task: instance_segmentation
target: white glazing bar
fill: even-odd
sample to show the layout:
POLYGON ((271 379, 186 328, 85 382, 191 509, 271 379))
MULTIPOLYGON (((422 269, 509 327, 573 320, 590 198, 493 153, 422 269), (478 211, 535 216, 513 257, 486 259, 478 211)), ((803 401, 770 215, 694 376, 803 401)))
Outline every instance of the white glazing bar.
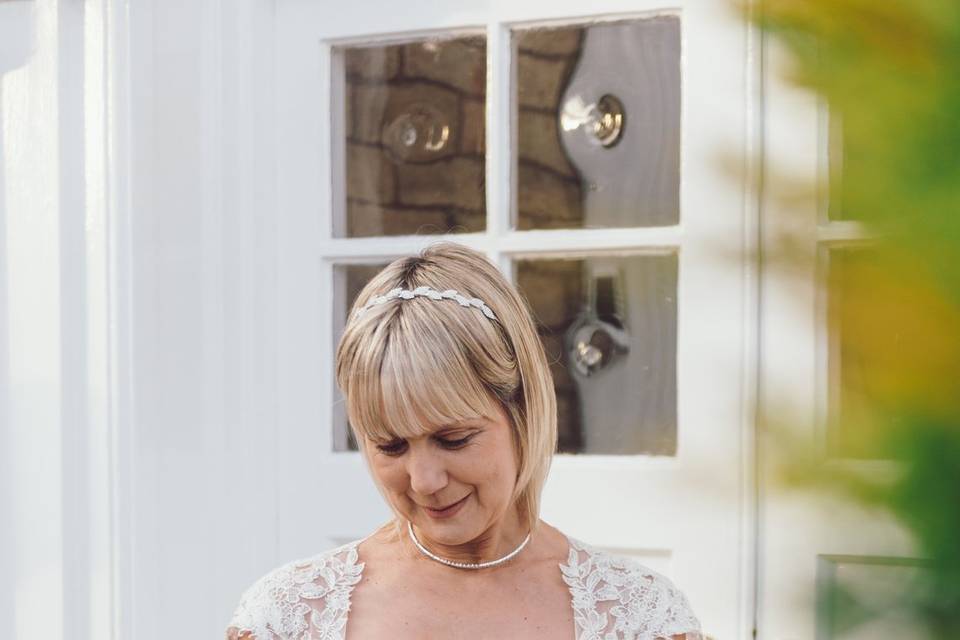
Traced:
POLYGON ((443 240, 451 240, 483 252, 490 252, 495 241, 485 233, 472 233, 470 234, 407 236, 391 236, 386 239, 382 237, 367 237, 334 239, 318 244, 318 254, 324 259, 351 262, 356 262, 401 256, 419 251, 431 243, 443 240))
POLYGON ((448 28, 440 26, 432 26, 425 28, 414 28, 378 33, 376 29, 368 30, 368 25, 364 23, 362 33, 357 34, 356 23, 351 26, 349 34, 333 35, 328 36, 325 32, 319 35, 323 42, 329 45, 337 47, 388 46, 413 43, 424 40, 439 39, 454 39, 473 36, 484 36, 485 32, 479 27, 468 24, 473 21, 467 20, 466 23, 459 23, 448 28))
POLYGON ((827 286, 831 265, 831 252, 828 244, 818 244, 816 248, 816 263, 814 269, 816 284, 814 296, 814 357, 816 376, 813 382, 815 393, 813 412, 815 416, 814 430, 815 446, 818 453, 826 457, 827 449, 827 421, 830 410, 829 404, 831 396, 835 396, 836 389, 831 390, 831 384, 836 384, 836 375, 839 371, 830 371, 831 365, 837 367, 838 362, 831 363, 831 354, 840 348, 839 336, 835 328, 831 328, 829 321, 829 291, 827 286))
POLYGON ((494 21, 488 26, 487 47, 488 55, 487 114, 487 232, 492 244, 486 254, 512 282, 511 260, 502 250, 500 239, 513 227, 516 187, 513 163, 516 149, 516 124, 513 114, 512 90, 515 84, 514 61, 510 28, 494 21))
POLYGON ((872 239, 877 235, 871 231, 864 225, 857 221, 834 221, 818 225, 817 230, 817 241, 821 243, 837 243, 854 242, 872 239))
POLYGON ((664 227, 630 228, 612 228, 577 230, 514 231, 504 235, 500 240, 502 250, 507 253, 547 257, 553 255, 579 253, 583 254, 596 252, 657 249, 679 251, 684 232, 680 226, 664 227))
POLYGON ((511 228, 514 190, 511 184, 515 126, 512 121, 511 95, 512 87, 512 64, 511 35, 509 29, 504 25, 494 22, 489 25, 487 32, 487 95, 486 118, 486 165, 487 235, 497 239, 511 228))
POLYGON ((383 238, 334 239, 320 244, 319 252, 325 259, 344 260, 403 255, 417 251, 432 243, 444 240, 451 240, 489 254, 535 255, 545 257, 573 252, 584 254, 595 252, 653 250, 679 251, 684 232, 680 226, 665 227, 633 228, 616 228, 576 230, 506 231, 495 238, 490 233, 422 236, 391 236, 386 247, 383 238))

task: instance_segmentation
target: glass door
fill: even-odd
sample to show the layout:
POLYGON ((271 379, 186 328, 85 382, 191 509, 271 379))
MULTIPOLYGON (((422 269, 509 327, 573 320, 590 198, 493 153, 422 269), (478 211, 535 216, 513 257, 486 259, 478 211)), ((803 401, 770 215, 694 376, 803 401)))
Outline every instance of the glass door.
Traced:
POLYGON ((722 4, 690 2, 669 5, 603 0, 588 8, 573 2, 409 4, 403 12, 384 12, 371 0, 358 0, 331 11, 319 3, 288 0, 279 4, 278 45, 279 172, 281 329, 279 458, 287 460, 277 484, 298 490, 280 498, 280 546, 289 558, 364 535, 389 516, 354 447, 333 379, 333 352, 348 309, 360 288, 381 265, 444 237, 484 251, 525 294, 534 312, 552 366, 559 400, 560 446, 544 495, 542 517, 569 535, 638 559, 683 586, 707 632, 717 638, 747 637, 753 628, 751 471, 750 350, 751 313, 745 229, 750 210, 745 186, 727 176, 719 154, 742 163, 750 150, 747 30, 722 4), (304 509, 300 491, 312 488, 322 509, 304 509))
POLYGON ((819 186, 805 196, 786 203, 769 198, 764 204, 763 262, 760 362, 762 421, 771 427, 760 443, 758 629, 761 638, 834 640, 922 638, 919 629, 908 620, 898 618, 895 604, 905 595, 920 568, 914 556, 910 536, 885 513, 810 488, 802 489, 784 483, 781 463, 802 451, 813 455, 810 473, 827 475, 837 470, 877 479, 899 473, 894 461, 870 459, 843 428, 846 419, 838 420, 856 399, 847 395, 858 390, 860 363, 841 350, 843 325, 830 318, 843 296, 857 292, 854 266, 870 249, 871 237, 850 212, 840 210, 840 185, 835 182, 839 131, 816 96, 784 84, 776 75, 782 60, 773 48, 766 81, 766 151, 769 193, 782 192, 777 170, 792 169, 791 179, 819 186), (791 239, 792 261, 784 260, 784 239, 791 239), (872 614, 859 624, 856 618, 859 606, 872 614))

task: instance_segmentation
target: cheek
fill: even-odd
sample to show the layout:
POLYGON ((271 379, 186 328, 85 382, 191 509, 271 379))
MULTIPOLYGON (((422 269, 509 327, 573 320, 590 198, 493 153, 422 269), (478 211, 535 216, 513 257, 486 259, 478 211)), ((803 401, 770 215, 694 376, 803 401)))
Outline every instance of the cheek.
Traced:
POLYGON ((481 455, 475 468, 475 476, 480 486, 491 500, 497 502, 508 500, 514 488, 517 470, 517 466, 513 455, 512 448, 506 449, 499 447, 481 455))
POLYGON ((393 461, 379 458, 370 465, 375 482, 381 486, 387 494, 406 493, 406 482, 402 467, 393 461))

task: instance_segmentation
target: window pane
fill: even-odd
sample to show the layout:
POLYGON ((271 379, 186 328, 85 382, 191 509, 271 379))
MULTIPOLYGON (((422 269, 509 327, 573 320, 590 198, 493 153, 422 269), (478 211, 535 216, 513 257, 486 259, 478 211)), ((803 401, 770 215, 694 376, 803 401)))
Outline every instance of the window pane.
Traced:
MULTIPOLYGON (((371 278, 389 264, 385 262, 377 264, 361 264, 339 265, 334 268, 334 303, 335 307, 334 320, 334 349, 339 340, 346 322, 348 313, 359 293, 371 278)), ((348 423, 343 396, 334 381, 333 451, 357 451, 358 447, 348 423)))
POLYGON ((334 221, 334 236, 346 237, 483 231, 485 227, 485 155, 486 43, 483 35, 454 38, 437 38, 396 45, 346 47, 336 50, 343 63, 344 139, 344 198, 334 221))
POLYGON ((912 615, 910 605, 925 582, 924 568, 916 561, 896 558, 848 557, 820 556, 818 560, 817 573, 817 637, 832 640, 922 640, 930 637, 924 630, 922 620, 912 615))
MULTIPOLYGON (((829 456, 847 458, 869 458, 876 455, 875 442, 885 424, 874 411, 883 395, 873 388, 876 378, 869 375, 862 342, 856 339, 859 332, 869 331, 874 337, 874 344, 885 343, 892 350, 903 343, 901 336, 910 334, 906 327, 899 326, 895 319, 872 314, 868 318, 863 315, 877 306, 868 303, 868 299, 877 294, 867 278, 879 257, 876 252, 866 247, 840 247, 829 249, 827 288, 828 362, 828 416, 827 449, 829 456)), ((888 416, 884 420, 894 419, 888 416)))
POLYGON ((640 255, 628 257, 595 257, 565 260, 522 260, 515 263, 516 283, 528 300, 535 315, 551 366, 558 398, 559 451, 574 453, 675 455, 677 442, 676 361, 677 337, 677 255, 640 255))
POLYGON ((827 140, 827 162, 828 166, 827 189, 827 216, 830 221, 863 220, 862 212, 858 211, 857 203, 863 199, 855 190, 864 188, 875 189, 875 182, 869 179, 863 172, 864 163, 859 158, 856 147, 849 143, 842 121, 837 114, 830 114, 826 117, 828 121, 827 140))
POLYGON ((513 36, 517 67, 517 83, 514 97, 517 122, 517 189, 515 226, 520 229, 623 227, 672 225, 679 223, 680 119, 680 22, 677 16, 660 16, 636 21, 517 30, 513 36))

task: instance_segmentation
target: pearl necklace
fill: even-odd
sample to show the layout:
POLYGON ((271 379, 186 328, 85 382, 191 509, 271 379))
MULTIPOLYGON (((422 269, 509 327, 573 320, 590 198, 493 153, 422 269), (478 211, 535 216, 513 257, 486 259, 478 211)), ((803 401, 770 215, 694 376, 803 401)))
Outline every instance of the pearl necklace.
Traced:
POLYGON ((507 555, 495 560, 479 563, 466 563, 449 560, 436 555, 431 552, 422 545, 416 537, 412 527, 412 523, 408 521, 408 531, 411 539, 417 548, 426 556, 438 562, 451 567, 462 569, 482 569, 498 565, 506 562, 519 553, 526 545, 530 539, 530 532, 520 545, 507 555))

